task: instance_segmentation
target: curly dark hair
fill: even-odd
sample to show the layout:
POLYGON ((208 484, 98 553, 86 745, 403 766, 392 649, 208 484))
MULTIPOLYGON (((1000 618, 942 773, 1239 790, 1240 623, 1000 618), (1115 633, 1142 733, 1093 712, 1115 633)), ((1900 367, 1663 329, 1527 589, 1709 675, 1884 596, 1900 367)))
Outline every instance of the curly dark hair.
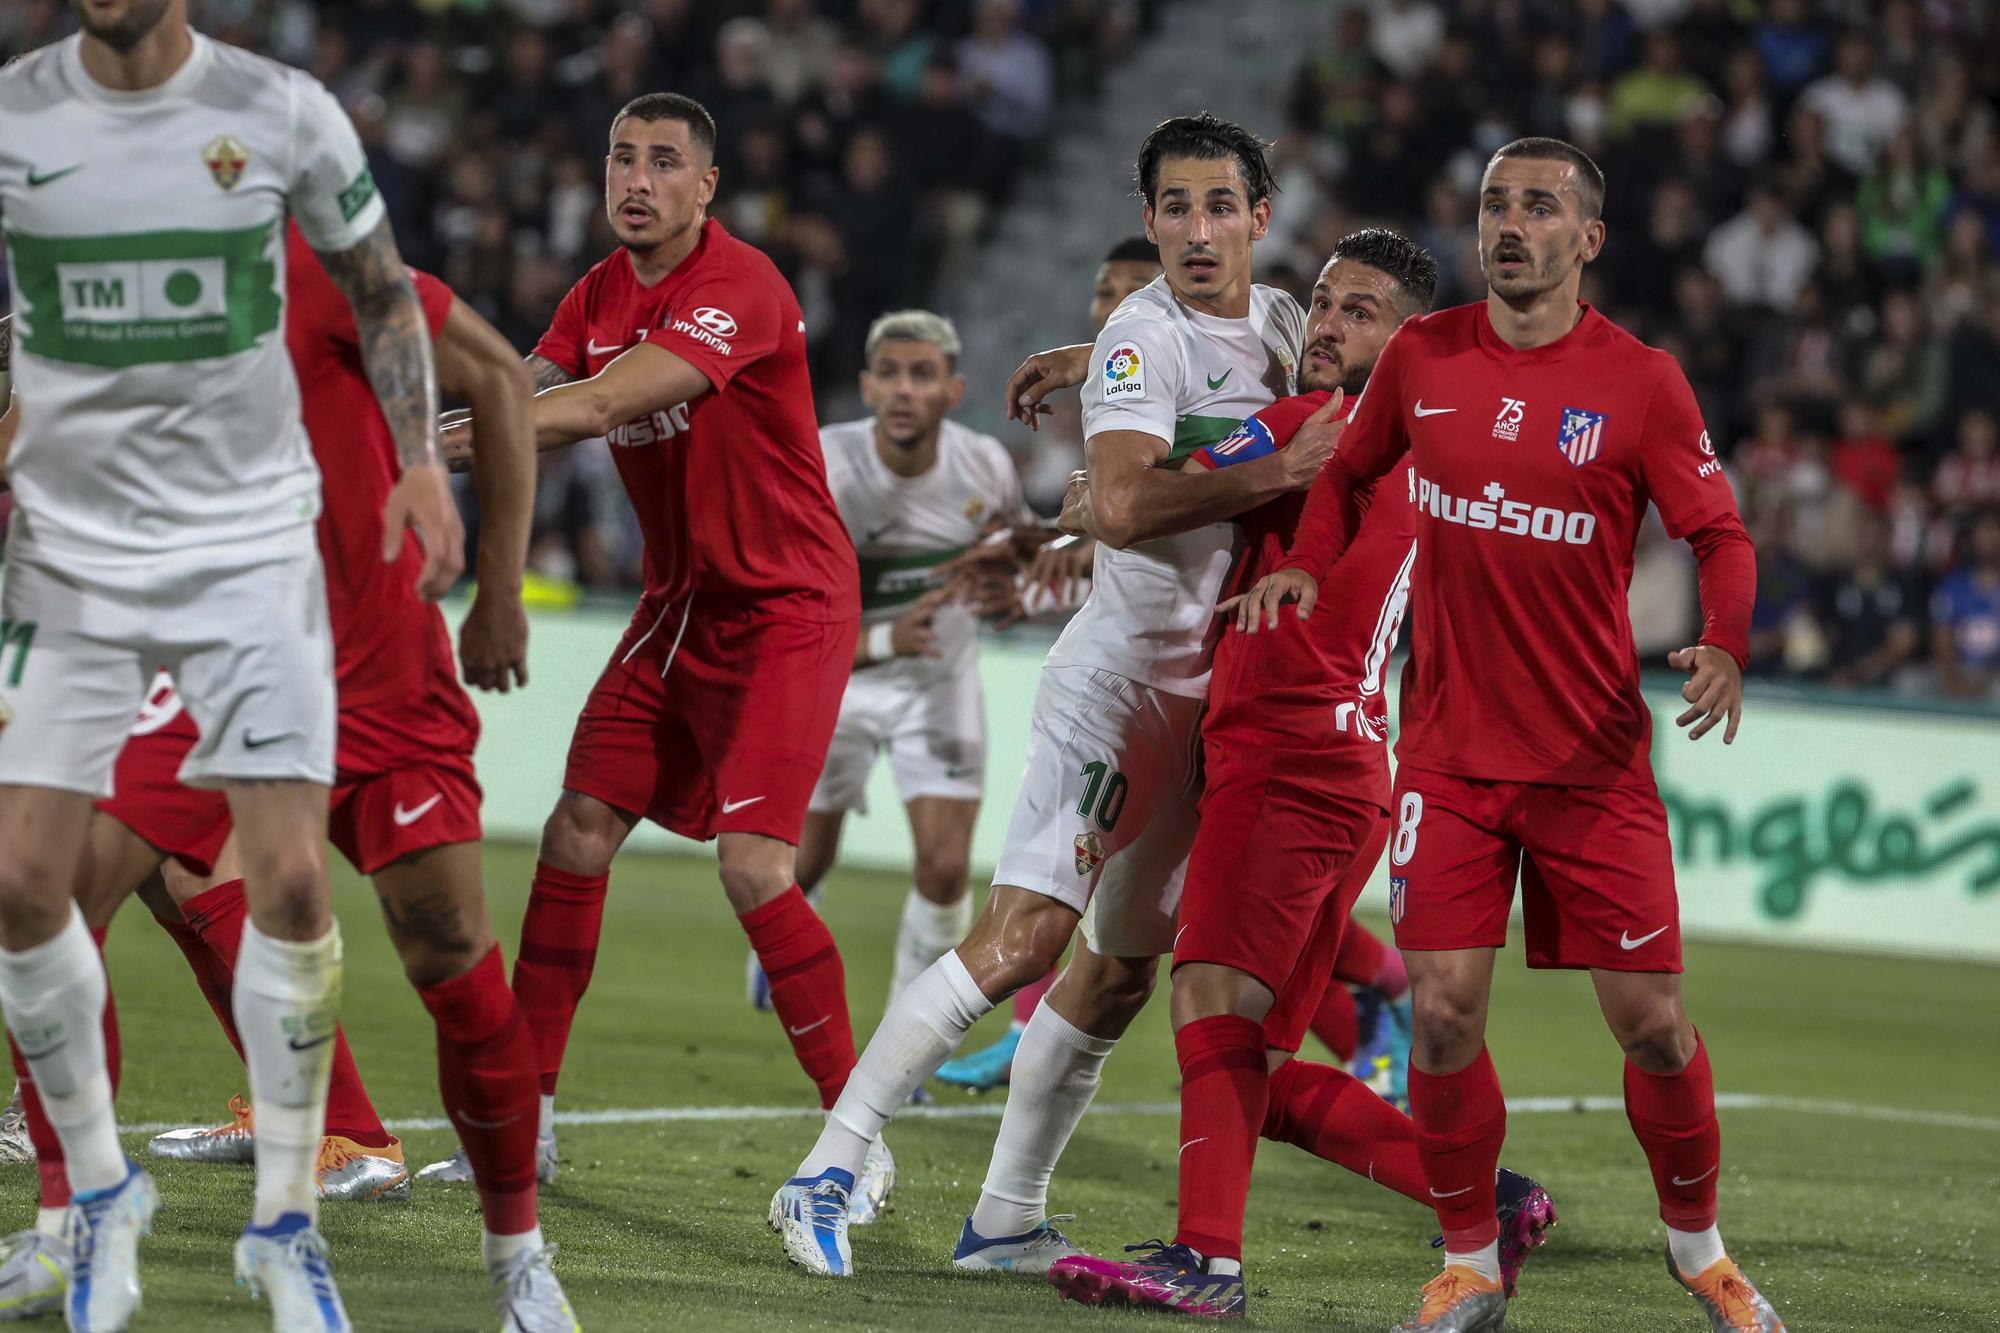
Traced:
POLYGON ((1180 157, 1207 160, 1234 158, 1239 166, 1251 205, 1271 197, 1278 188, 1268 158, 1268 144, 1243 127, 1205 112, 1195 115, 1173 116, 1159 123, 1143 141, 1135 169, 1139 191, 1149 206, 1156 204, 1156 187, 1160 163, 1169 158, 1180 157))
POLYGON ((1342 237, 1335 246, 1329 261, 1350 260, 1374 268, 1395 280, 1406 297, 1410 313, 1426 313, 1432 308, 1440 273, 1437 261, 1428 251, 1406 236, 1386 228, 1375 227, 1359 230, 1342 237))

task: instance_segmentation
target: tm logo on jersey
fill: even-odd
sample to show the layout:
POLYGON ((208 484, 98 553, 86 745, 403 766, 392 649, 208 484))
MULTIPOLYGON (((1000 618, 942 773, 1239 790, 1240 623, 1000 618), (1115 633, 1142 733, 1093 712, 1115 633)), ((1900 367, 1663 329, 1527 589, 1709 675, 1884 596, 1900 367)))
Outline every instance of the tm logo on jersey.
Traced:
POLYGON ((1483 488, 1481 501, 1448 495, 1429 479, 1416 478, 1418 511, 1445 522, 1512 535, 1525 535, 1539 541, 1587 546, 1595 535, 1595 514, 1579 511, 1566 511, 1505 498, 1505 488, 1495 481, 1483 488))
POLYGON ((1145 392, 1141 358, 1138 348, 1128 344, 1116 348, 1105 361, 1103 372, 1104 385, 1102 394, 1107 401, 1118 398, 1144 399, 1145 392))
POLYGON ((1559 449, 1573 466, 1581 466, 1593 461, 1601 451, 1602 439, 1607 418, 1605 414, 1565 406, 1557 443, 1559 449))

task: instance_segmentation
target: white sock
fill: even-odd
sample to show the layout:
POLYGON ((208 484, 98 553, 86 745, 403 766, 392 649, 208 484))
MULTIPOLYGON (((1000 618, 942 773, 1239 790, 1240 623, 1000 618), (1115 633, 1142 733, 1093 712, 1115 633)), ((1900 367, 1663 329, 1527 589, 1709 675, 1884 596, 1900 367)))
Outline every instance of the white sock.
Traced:
POLYGON ((550 1138, 554 1132, 555 1096, 551 1094, 541 1094, 539 1099, 538 1136, 542 1138, 550 1138))
POLYGON ((71 1189, 80 1192, 109 1188, 124 1180, 129 1169, 118 1140, 102 1025, 108 989, 101 958, 80 913, 72 903, 69 920, 51 940, 19 952, 0 950, 0 1001, 8 1027, 23 1052, 47 1114, 63 1146, 71 1189))
POLYGON ((1104 1061, 1116 1042, 1082 1033, 1045 1002, 1036 1008, 1015 1052, 1007 1100, 985 1182, 971 1219, 974 1231, 986 1238, 1017 1235, 1031 1230, 1045 1221, 1048 1189, 1055 1166, 1097 1090, 1104 1061))
POLYGON ((1459 1252, 1447 1251, 1445 1262, 1446 1266, 1458 1265, 1472 1269, 1491 1282, 1499 1282, 1500 1276, 1497 1239, 1476 1251, 1459 1252))
POLYGON ((887 1012, 859 1058, 812 1151, 803 1159, 795 1175, 809 1177, 837 1167, 857 1176, 870 1145, 910 1096, 950 1055, 977 1021, 993 1008, 954 951, 947 951, 892 1000, 887 1012))
POLYGON ((965 893, 954 903, 942 905, 933 903, 913 888, 909 893, 903 908, 895 944, 893 977, 890 995, 892 999, 941 956, 961 942, 969 931, 972 918, 970 893, 965 893))
POLYGON ((483 1253, 489 1272, 498 1272, 509 1262, 522 1255, 537 1252, 544 1248, 541 1229, 538 1225, 529 1231, 512 1235, 499 1235, 488 1231, 483 1233, 483 1253))
POLYGON ((64 1232, 64 1223, 67 1213, 67 1208, 38 1207, 35 1230, 45 1237, 52 1239, 62 1239, 64 1232))
POLYGON ((333 1042, 342 984, 342 942, 337 922, 318 940, 299 942, 274 940, 246 921, 237 963, 232 1008, 244 1049, 256 1126, 254 1224, 265 1227, 288 1213, 304 1213, 310 1221, 317 1216, 315 1167, 324 1131, 333 1042))
POLYGON ((1725 1257, 1725 1249, 1717 1228, 1712 1226, 1704 1230, 1692 1232, 1667 1227, 1670 1252, 1676 1266, 1684 1276, 1694 1277, 1725 1257))
POLYGON ((1242 1271, 1241 1259, 1212 1258, 1205 1261, 1204 1271, 1211 1275, 1240 1275, 1242 1271))

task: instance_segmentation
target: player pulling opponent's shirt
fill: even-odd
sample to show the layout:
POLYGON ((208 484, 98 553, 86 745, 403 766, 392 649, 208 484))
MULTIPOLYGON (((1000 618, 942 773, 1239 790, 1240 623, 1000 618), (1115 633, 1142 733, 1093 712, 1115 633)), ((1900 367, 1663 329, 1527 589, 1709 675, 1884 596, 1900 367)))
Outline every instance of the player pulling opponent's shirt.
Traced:
MULTIPOLYGON (((998 440, 947 419, 940 425, 936 464, 918 477, 901 477, 884 465, 877 451, 874 419, 825 426, 821 432, 830 489, 855 546, 860 569, 863 633, 892 623, 939 582, 939 568, 968 549, 995 523, 1026 522, 1019 478, 1010 457, 998 440)), ((946 602, 930 622, 936 637, 935 655, 897 655, 856 667, 846 689, 827 761, 808 808, 815 811, 866 811, 865 783, 878 753, 887 749, 903 801, 929 795, 976 801, 983 794, 986 745, 985 707, 976 662, 976 618, 964 604, 946 602)))

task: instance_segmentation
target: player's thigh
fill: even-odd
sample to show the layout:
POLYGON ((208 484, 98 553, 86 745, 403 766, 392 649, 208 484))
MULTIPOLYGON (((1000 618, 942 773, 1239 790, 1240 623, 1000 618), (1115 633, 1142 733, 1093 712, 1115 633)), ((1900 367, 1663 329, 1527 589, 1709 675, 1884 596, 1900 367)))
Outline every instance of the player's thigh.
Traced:
POLYGON ((1082 914, 1111 868, 1124 859, 1144 862, 1142 878, 1160 893, 1178 894, 1178 873, 1192 839, 1199 703, 1145 687, 1115 674, 1086 667, 1064 666, 1043 669, 1032 707, 1027 757, 993 882, 1050 896, 1082 914))
POLYGON ((153 611, 151 636, 202 736, 181 768, 181 780, 197 786, 216 786, 231 780, 330 784, 333 778, 336 723, 332 642, 321 563, 316 547, 254 557, 248 555, 164 579, 161 603, 153 611))
POLYGON ((371 877, 392 940, 411 979, 420 985, 434 985, 465 973, 495 946, 482 881, 480 843, 474 841, 447 843, 412 852, 376 870, 371 877))
POLYGON ((1042 979, 1059 962, 1074 937, 1081 913, 1056 897, 1021 887, 996 884, 967 936, 954 950, 984 994, 996 1003, 1020 989, 1042 979))
POLYGON ((206 891, 243 878, 242 861, 233 829, 228 833, 207 870, 203 871, 190 866, 179 858, 170 857, 160 867, 160 876, 167 895, 176 906, 183 905, 206 891))
POLYGON ((1267 1047, 1296 1053, 1328 987, 1334 983, 1334 965, 1348 932, 1357 928, 1350 918, 1352 909, 1388 842, 1391 822, 1379 809, 1355 807, 1341 822, 1332 839, 1347 846, 1330 892, 1323 899, 1309 937, 1265 1017, 1267 1047))
POLYGON ((0 947, 18 951, 44 942, 60 931, 69 918, 76 870, 82 859, 91 815, 90 799, 86 794, 52 787, 0 785, 0 947))
POLYGON ((1556 968, 1589 968, 1638 973, 1678 973, 1682 967, 1679 913, 1666 812, 1655 787, 1648 786, 1532 788, 1522 800, 1518 835, 1526 853, 1521 884, 1529 966, 1556 968))
POLYGON ((836 863, 846 815, 841 811, 809 811, 802 825, 796 860, 796 876, 800 886, 809 892, 818 886, 836 863))
MULTIPOLYGON (((0 598, 0 785, 56 789, 96 797, 110 794, 114 763, 143 703, 151 671, 140 650, 145 634, 144 589, 137 573, 128 574, 135 587, 128 590, 112 570, 85 575, 18 558, 9 564, 0 598)), ((24 862, 36 861, 59 849, 26 845, 2 853, 24 862)))
POLYGON ((967 885, 972 841, 979 809, 979 800, 930 795, 913 798, 906 805, 915 856, 914 877, 918 890, 934 902, 954 902, 964 895, 967 885))
POLYGON ((893 727, 888 718, 898 702, 896 691, 886 689, 858 671, 847 687, 820 772, 808 802, 808 813, 867 813, 866 787, 874 764, 893 727))
POLYGON ((1390 912, 1397 945, 1404 950, 1441 951, 1504 947, 1521 850, 1509 832, 1509 812, 1518 786, 1468 780, 1404 766, 1398 771, 1392 800, 1389 848, 1390 912))
POLYGON ((77 878, 75 896, 87 924, 94 929, 106 928, 123 902, 156 875, 165 855, 117 819, 98 810, 90 821, 85 852, 77 878))

